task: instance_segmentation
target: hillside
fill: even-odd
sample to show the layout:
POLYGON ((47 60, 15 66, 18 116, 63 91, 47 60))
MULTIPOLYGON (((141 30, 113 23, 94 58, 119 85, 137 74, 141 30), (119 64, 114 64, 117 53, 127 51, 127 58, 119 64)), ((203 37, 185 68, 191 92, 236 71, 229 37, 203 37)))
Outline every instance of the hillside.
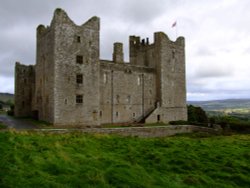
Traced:
POLYGON ((189 104, 196 106, 199 106, 203 108, 204 110, 209 111, 215 111, 228 110, 245 109, 249 109, 250 111, 250 99, 228 99, 226 100, 222 100, 204 101, 188 101, 188 105, 189 104))
POLYGON ((229 188, 238 187, 249 187, 250 181, 250 166, 249 168, 250 156, 249 149, 250 139, 250 135, 217 136, 205 137, 205 135, 196 135, 159 138, 144 139, 133 137, 123 137, 112 135, 95 135, 75 133, 69 134, 52 134, 29 132, 15 132, 0 132, 0 151, 1 155, 0 168, 0 187, 101 187, 106 188, 113 187, 131 187, 135 188, 143 187, 147 188, 156 187, 169 187, 173 188, 186 187, 225 187, 229 188))
POLYGON ((14 101, 14 94, 6 93, 0 93, 0 101, 7 102, 11 101, 12 104, 14 101))

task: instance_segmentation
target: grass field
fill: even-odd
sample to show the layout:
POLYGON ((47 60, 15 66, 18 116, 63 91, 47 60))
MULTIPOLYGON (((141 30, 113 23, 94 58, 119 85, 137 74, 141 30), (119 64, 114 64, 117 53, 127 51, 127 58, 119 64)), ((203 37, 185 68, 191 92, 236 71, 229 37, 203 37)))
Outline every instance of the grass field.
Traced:
POLYGON ((242 187, 249 187, 250 183, 250 135, 216 136, 205 137, 201 135, 186 135, 162 138, 150 138, 150 139, 131 137, 123 137, 111 135, 92 135, 76 133, 66 134, 59 134, 20 132, 10 132, 0 132, 0 187, 134 187, 146 187, 150 188, 155 187, 221 187, 229 188, 242 187))
POLYGON ((0 121, 0 129, 4 129, 8 126, 5 125, 0 121))

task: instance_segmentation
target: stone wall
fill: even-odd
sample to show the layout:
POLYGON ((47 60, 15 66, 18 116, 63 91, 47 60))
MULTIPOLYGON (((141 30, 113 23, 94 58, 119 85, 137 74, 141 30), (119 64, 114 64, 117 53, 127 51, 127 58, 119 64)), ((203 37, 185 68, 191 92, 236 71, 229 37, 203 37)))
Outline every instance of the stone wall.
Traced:
POLYGON ((151 122, 158 121, 166 123, 170 121, 181 120, 187 120, 186 97, 186 92, 185 69, 185 46, 183 37, 179 37, 176 42, 171 41, 164 33, 160 32, 154 34, 155 46, 155 50, 154 54, 156 65, 156 97, 159 104, 159 108, 154 111, 147 119, 146 122, 151 122))
POLYGON ((91 125, 100 125, 98 116, 100 103, 99 98, 99 18, 93 17, 84 24, 80 26, 78 26, 72 22, 63 10, 60 9, 55 12, 54 17, 52 22, 55 28, 55 53, 54 57, 55 69, 54 88, 55 98, 54 121, 54 125, 82 125, 86 124, 91 125), (79 82, 77 81, 77 75, 81 75, 83 81, 79 82))
POLYGON ((100 134, 112 134, 126 136, 133 136, 147 138, 157 137, 161 137, 172 136, 177 134, 192 133, 197 132, 214 133, 218 133, 220 130, 204 127, 189 125, 171 125, 169 126, 149 127, 136 127, 116 128, 96 128, 76 129, 46 129, 40 130, 42 129, 37 129, 37 131, 41 131, 55 133, 63 133, 76 132, 100 134))
POLYGON ((153 68, 150 68, 132 65, 128 63, 115 63, 107 61, 101 61, 100 78, 100 119, 101 123, 114 123, 131 122, 138 121, 141 119, 155 107, 155 72, 153 68))
POLYGON ((14 112, 16 117, 25 117, 32 116, 32 109, 31 111, 32 105, 32 100, 34 92, 35 80, 35 73, 34 66, 29 66, 23 65, 18 62, 15 65, 15 112, 14 112))
POLYGON ((37 43, 36 64, 35 68, 36 74, 35 91, 33 100, 32 104, 32 110, 38 119, 46 121, 52 123, 54 122, 54 111, 55 95, 54 91, 55 77, 55 65, 54 61, 55 47, 55 41, 54 39, 55 33, 53 25, 49 27, 45 27, 44 25, 39 25, 37 28, 37 43))

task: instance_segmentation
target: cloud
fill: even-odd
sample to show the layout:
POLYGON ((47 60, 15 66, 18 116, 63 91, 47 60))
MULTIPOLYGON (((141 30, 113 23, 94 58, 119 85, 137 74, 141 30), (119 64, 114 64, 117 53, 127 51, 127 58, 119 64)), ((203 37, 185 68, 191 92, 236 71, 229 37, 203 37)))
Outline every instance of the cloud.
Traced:
POLYGON ((121 8, 121 15, 124 15, 123 18, 131 23, 132 22, 134 22, 136 24, 143 24, 152 22, 155 19, 160 16, 166 11, 168 11, 168 6, 171 7, 172 1, 158 0, 157 1, 153 0, 141 0, 137 1, 123 1, 121 8))
POLYGON ((196 53, 197 53, 197 56, 212 56, 216 54, 212 51, 212 50, 205 46, 203 46, 199 48, 198 49, 196 53))
POLYGON ((213 64, 215 63, 207 63, 205 64, 200 64, 197 68, 195 77, 198 78, 216 78, 225 77, 229 77, 233 75, 233 70, 229 67, 231 66, 226 66, 226 64, 218 65, 213 64))

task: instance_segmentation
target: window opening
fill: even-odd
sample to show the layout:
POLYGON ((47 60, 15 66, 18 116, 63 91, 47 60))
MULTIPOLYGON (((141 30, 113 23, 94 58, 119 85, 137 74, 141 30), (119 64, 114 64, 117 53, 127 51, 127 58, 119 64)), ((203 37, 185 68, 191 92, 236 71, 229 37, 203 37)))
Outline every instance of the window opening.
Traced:
POLYGON ((77 42, 80 43, 81 41, 81 37, 79 36, 77 36, 77 42))
POLYGON ((141 85, 141 77, 139 75, 137 79, 137 84, 140 85, 141 85))
POLYGON ((83 103, 83 95, 76 95, 76 103, 79 104, 83 103))
POLYGON ((104 83, 107 83, 107 73, 104 73, 103 78, 104 83))
POLYGON ((129 94, 127 97, 127 102, 130 103, 131 101, 131 96, 129 94))
POLYGON ((118 95, 117 94, 116 99, 117 103, 121 102, 120 101, 120 96, 118 95))
POLYGON ((172 57, 174 60, 175 56, 175 50, 173 50, 172 53, 172 57))
POLYGON ((83 63, 83 56, 79 55, 77 55, 76 58, 76 63, 81 64, 83 63))
POLYGON ((160 115, 157 115, 157 120, 159 123, 160 119, 160 115))
POLYGON ((83 75, 81 74, 77 74, 76 77, 76 83, 78 84, 82 84, 83 82, 83 75))

